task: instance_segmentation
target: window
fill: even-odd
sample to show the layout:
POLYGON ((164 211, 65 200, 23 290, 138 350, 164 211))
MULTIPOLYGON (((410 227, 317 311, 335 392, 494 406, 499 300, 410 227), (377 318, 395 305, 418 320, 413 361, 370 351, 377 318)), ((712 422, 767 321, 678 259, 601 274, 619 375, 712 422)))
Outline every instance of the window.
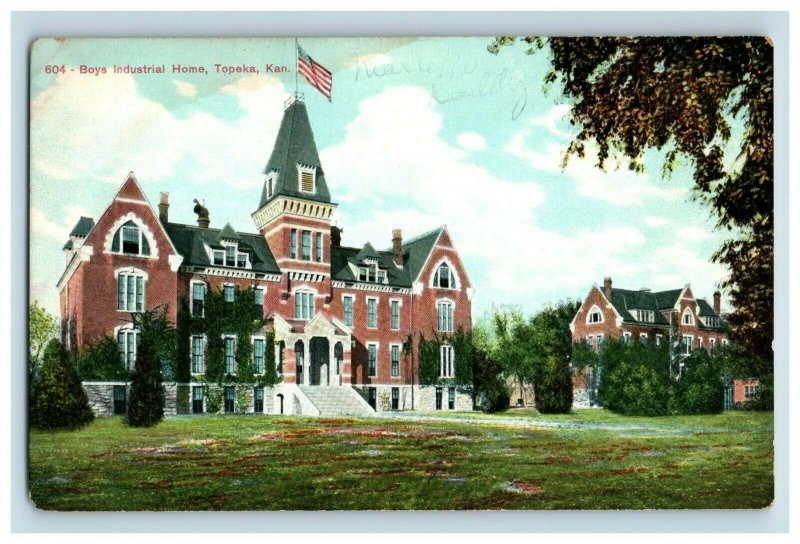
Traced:
POLYGON ((597 336, 597 351, 600 352, 602 351, 604 337, 602 334, 597 336))
POLYGON ((710 351, 714 351, 716 347, 716 338, 710 338, 709 342, 710 344, 710 351))
POLYGON ((143 274, 136 272, 121 272, 118 274, 117 307, 118 311, 141 312, 144 310, 144 302, 145 280, 143 274))
POLYGON ((226 302, 234 302, 236 295, 236 286, 232 285, 223 285, 223 297, 226 302))
POLYGON ((368 328, 377 328, 377 299, 371 298, 367 298, 368 321, 367 324, 368 328))
POLYGON ((233 336, 226 336, 224 339, 224 349, 225 371, 226 373, 231 375, 235 373, 235 348, 236 338, 233 336))
POLYGON ((192 388, 192 412, 196 414, 200 414, 204 412, 204 388, 201 386, 197 386, 192 388))
POLYGON ((754 399, 758 390, 758 386, 756 385, 745 385, 745 400, 750 401, 754 399))
POLYGON ((343 345, 341 342, 337 342, 334 347, 335 371, 336 376, 340 376, 342 372, 343 352, 343 345))
POLYGON ((256 287, 253 291, 254 295, 254 313, 256 319, 262 319, 264 316, 263 306, 264 302, 264 288, 260 287, 256 287))
POLYGON ((448 390, 448 409, 453 410, 455 409, 455 387, 449 387, 448 390))
POLYGON ((634 310, 634 315, 636 316, 636 320, 642 322, 653 323, 655 315, 654 311, 650 310, 634 310))
POLYGON ((302 260, 307 261, 311 261, 311 231, 302 231, 302 260))
POLYGON ((301 191, 308 193, 314 193, 314 173, 311 171, 307 171, 303 170, 305 171, 301 171, 301 191))
POLYGON ((396 300, 392 300, 390 303, 391 323, 391 328, 394 330, 398 330, 400 327, 400 302, 396 300))
POLYGON ((122 385, 123 386, 113 386, 113 415, 122 415, 126 414, 127 400, 127 393, 126 386, 122 385))
POLYGON ((452 346, 448 344, 444 344, 440 346, 440 377, 445 378, 452 378, 454 375, 454 352, 452 346))
POLYGON ((117 339, 121 363, 125 369, 131 371, 134 367, 138 346, 140 338, 139 331, 130 327, 124 329, 120 329, 117 334, 117 339))
POLYGON ((400 377, 400 365, 399 361, 400 357, 400 345, 391 345, 391 377, 400 377))
POLYGON ((236 266, 240 268, 246 268, 247 266, 248 255, 245 253, 238 253, 237 256, 237 261, 236 266))
POLYGON ((368 376, 373 377, 377 375, 377 344, 368 344, 368 376))
POLYGON ((297 229, 291 229, 291 259, 297 259, 298 239, 298 233, 297 229))
POLYGON ((315 256, 316 262, 323 262, 323 233, 316 233, 315 238, 316 236, 316 251, 315 256))
POLYGON ((694 323, 694 319, 693 315, 689 309, 687 308, 684 312, 682 318, 682 323, 685 325, 693 325, 694 323))
POLYGON ((662 341, 663 336, 661 334, 657 334, 656 337, 656 346, 660 346, 662 341))
POLYGON ((395 387, 391 387, 391 410, 395 411, 399 410, 399 388, 395 387))
POLYGON ((343 299, 343 314, 344 324, 349 327, 353 327, 353 297, 349 296, 345 296, 343 299))
POLYGON ((377 392, 376 388, 372 387, 368 389, 368 401, 369 405, 374 409, 372 410, 376 409, 377 403, 377 392))
POLYGON ((235 386, 226 386, 224 389, 224 409, 225 413, 233 413, 235 410, 235 386))
POLYGON ((452 302, 446 301, 441 301, 437 303, 438 325, 439 331, 444 332, 452 332, 453 328, 453 306, 452 302))
POLYGON ((311 320, 314 316, 314 294, 306 291, 297 291, 295 294, 295 318, 301 320, 311 320))
POLYGON ((263 413, 264 409, 264 387, 254 387, 254 413, 263 413))
POLYGON ((434 281, 434 286, 438 288, 449 289, 455 289, 455 284, 452 272, 446 263, 442 263, 437 269, 434 281))
POLYGON ((192 282, 192 315, 196 317, 204 317, 204 306, 206 290, 206 284, 199 282, 192 282))
POLYGON ((192 344, 191 346, 192 358, 192 374, 202 374, 204 370, 204 337, 201 335, 194 335, 191 340, 192 344))
POLYGON ((681 343, 682 347, 681 352, 686 355, 690 355, 692 351, 692 343, 693 339, 692 336, 683 336, 681 339, 681 343))
POLYGON ((127 222, 117 230, 112 241, 111 252, 118 253, 129 255, 150 256, 150 246, 148 241, 137 224, 131 220, 127 222))
POLYGON ((721 341, 721 346, 724 347, 728 345, 728 339, 723 338, 721 341))
POLYGON ((624 332, 623 335, 623 343, 626 344, 630 344, 632 336, 633 335, 629 332, 624 332))
POLYGON ((588 336, 586 340, 586 342, 590 349, 594 349, 594 337, 592 336, 588 336))
POLYGON ((587 316, 587 323, 591 324, 594 323, 603 323, 603 316, 601 310, 597 306, 593 306, 590 310, 587 316))
POLYGON ((273 196, 274 188, 274 176, 275 175, 271 174, 267 177, 267 198, 271 198, 273 196))
POLYGON ((703 349, 703 341, 702 337, 698 337, 697 348, 699 349, 703 349))
POLYGON ((295 353, 296 371, 298 377, 297 380, 297 384, 303 383, 302 375, 304 371, 304 345, 302 341, 298 340, 295 344, 294 349, 295 353))
POLYGON ((226 266, 232 267, 236 267, 236 247, 232 245, 227 245, 229 246, 225 246, 225 262, 226 266))
POLYGON ((437 410, 441 410, 442 408, 442 387, 436 387, 435 390, 435 409, 437 410))
POLYGON ((645 346, 647 345, 649 341, 647 333, 640 333, 639 337, 640 341, 641 344, 645 346))
POLYGON ((254 338, 253 343, 253 370, 255 374, 263 374, 265 365, 265 338, 254 338))
POLYGON ((378 270, 377 275, 377 282, 380 283, 386 283, 386 272, 382 270, 378 270))
POLYGON ((225 262, 225 251, 221 250, 213 250, 212 254, 213 260, 213 264, 216 266, 224 266, 225 262))

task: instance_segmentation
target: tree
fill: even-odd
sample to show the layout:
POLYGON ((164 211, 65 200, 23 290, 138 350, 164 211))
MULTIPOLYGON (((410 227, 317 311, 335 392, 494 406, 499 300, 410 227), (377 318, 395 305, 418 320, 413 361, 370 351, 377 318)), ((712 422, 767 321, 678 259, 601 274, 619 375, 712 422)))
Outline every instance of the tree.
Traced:
POLYGON ((51 339, 45 347, 39 373, 32 382, 29 403, 29 421, 32 427, 43 429, 76 429, 84 426, 93 421, 94 415, 88 403, 88 399, 75 369, 70 362, 68 354, 57 339, 51 339))
POLYGON ((119 381, 127 381, 130 377, 130 373, 124 366, 120 358, 118 342, 112 337, 105 336, 92 345, 84 348, 77 357, 77 371, 81 380, 119 381))
POLYGON ((534 377, 532 351, 527 349, 526 342, 531 336, 527 323, 520 312, 514 309, 495 308, 493 318, 494 333, 496 338, 495 357, 503 371, 504 375, 515 379, 519 385, 523 403, 525 406, 525 385, 531 383, 534 377))
POLYGON ((135 328, 139 331, 139 340, 131 383, 127 415, 127 421, 130 426, 147 427, 157 424, 163 418, 164 404, 164 394, 162 384, 162 373, 165 368, 170 366, 169 357, 174 357, 175 331, 171 327, 166 317, 167 313, 166 307, 162 312, 155 310, 137 314, 132 314, 135 328))
MULTIPOLYGON (((628 37, 544 38, 525 37, 528 55, 548 48, 552 70, 544 77, 547 85, 559 83, 564 96, 570 101, 570 122, 580 129, 565 153, 565 164, 573 154, 583 158, 588 145, 598 145, 598 167, 604 169, 608 158, 626 160, 631 169, 642 172, 645 151, 653 148, 665 152, 664 174, 668 176, 681 159, 693 167, 695 197, 711 205, 717 216, 717 228, 728 230, 732 235, 711 258, 727 267, 730 275, 721 284, 729 292, 734 311, 729 317, 733 339, 764 360, 772 360, 774 295, 773 248, 774 244, 773 193, 773 46, 765 37, 628 37), (731 130, 731 119, 743 118, 744 132, 740 135, 731 130), (735 145, 734 158, 724 150, 735 145)), ((517 41, 515 37, 504 36, 495 39, 488 49, 494 54, 517 41)))
POLYGON ((55 337, 58 331, 57 323, 55 318, 34 300, 29 308, 29 373, 32 378, 37 374, 41 361, 42 353, 49 341, 55 337))
POLYGON ((683 414, 714 414, 722 412, 724 408, 724 385, 718 359, 709 355, 705 350, 701 349, 695 351, 683 361, 684 365, 680 378, 676 384, 677 392, 676 396, 678 411, 683 414))

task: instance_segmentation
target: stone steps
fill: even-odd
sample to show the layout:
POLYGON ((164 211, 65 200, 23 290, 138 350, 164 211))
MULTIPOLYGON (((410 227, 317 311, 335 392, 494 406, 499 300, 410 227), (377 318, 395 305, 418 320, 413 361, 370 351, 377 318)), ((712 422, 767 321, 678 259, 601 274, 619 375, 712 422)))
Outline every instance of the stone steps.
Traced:
POLYGON ((322 416, 364 416, 375 415, 374 411, 364 399, 350 386, 299 386, 300 389, 317 408, 322 416))

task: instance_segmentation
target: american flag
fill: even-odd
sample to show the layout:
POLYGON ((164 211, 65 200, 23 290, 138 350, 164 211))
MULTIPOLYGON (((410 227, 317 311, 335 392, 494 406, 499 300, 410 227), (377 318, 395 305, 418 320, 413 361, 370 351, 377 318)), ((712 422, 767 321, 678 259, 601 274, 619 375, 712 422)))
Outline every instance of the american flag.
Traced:
POLYGON ((313 87, 317 89, 331 101, 332 79, 332 73, 323 66, 315 61, 298 45, 297 48, 297 69, 313 87))

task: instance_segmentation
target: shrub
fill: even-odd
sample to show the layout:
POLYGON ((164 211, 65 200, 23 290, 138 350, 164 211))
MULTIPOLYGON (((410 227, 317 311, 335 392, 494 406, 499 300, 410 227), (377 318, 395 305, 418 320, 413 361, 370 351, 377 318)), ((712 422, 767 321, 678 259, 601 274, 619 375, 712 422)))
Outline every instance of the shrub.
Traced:
POLYGON ((680 378, 676 383, 676 391, 677 411, 683 414, 713 414, 722 412, 724 408, 724 385, 718 360, 712 357, 704 350, 697 350, 683 361, 684 365, 680 378))
POLYGON ((80 353, 77 363, 77 371, 81 380, 120 381, 127 381, 130 377, 130 373, 124 366, 120 359, 118 342, 113 338, 106 335, 93 345, 87 347, 80 353))
POLYGON ((146 331, 141 334, 141 338, 137 351, 134 370, 131 382, 127 418, 128 425, 139 427, 148 427, 156 424, 163 418, 164 402, 164 396, 161 377, 161 361, 149 335, 146 331))
POLYGON ((212 388, 210 386, 206 388, 206 394, 207 412, 211 414, 215 414, 221 411, 223 401, 223 390, 219 388, 212 388))
POLYGON ((599 391, 604 407, 614 412, 629 415, 654 416, 665 415, 674 410, 674 381, 670 377, 670 354, 667 346, 642 345, 638 342, 626 344, 621 341, 612 340, 605 343, 600 357, 602 376, 599 391))
POLYGON ((573 400, 573 386, 572 373, 567 360, 556 356, 549 356, 538 379, 534 385, 534 393, 537 412, 551 414, 571 412, 573 400))
POLYGON ((41 371, 31 385, 31 395, 29 400, 30 424, 34 427, 42 429, 76 429, 84 426, 93 421, 94 415, 88 403, 87 397, 74 366, 70 363, 68 355, 59 341, 54 339, 49 341, 45 348, 41 364, 41 371))
POLYGON ((483 390, 485 396, 481 405, 481 411, 488 413, 494 413, 504 411, 508 409, 510 405, 510 395, 505 381, 500 376, 495 376, 492 380, 484 383, 483 390))
POLYGON ((773 377, 771 375, 760 378, 760 385, 753 400, 744 404, 744 409, 749 410, 772 411, 774 408, 774 394, 773 377))

